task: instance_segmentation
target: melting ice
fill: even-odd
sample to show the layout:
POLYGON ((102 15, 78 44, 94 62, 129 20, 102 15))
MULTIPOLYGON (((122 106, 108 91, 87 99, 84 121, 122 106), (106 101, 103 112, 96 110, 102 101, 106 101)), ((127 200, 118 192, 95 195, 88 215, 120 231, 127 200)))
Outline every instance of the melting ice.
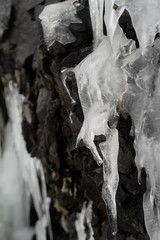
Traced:
POLYGON ((22 121, 22 109, 23 97, 18 94, 18 90, 11 82, 6 93, 6 101, 9 117, 9 121, 5 129, 5 134, 4 146, 2 154, 0 157, 0 239, 7 240, 7 239, 20 240, 31 240, 35 234, 38 240, 45 240, 47 228, 48 226, 50 238, 52 240, 52 234, 50 225, 49 206, 49 200, 47 196, 44 175, 42 166, 39 160, 30 156, 27 151, 24 139, 22 135, 21 123, 22 121), (38 217, 35 227, 30 227, 29 220, 31 198, 33 199, 33 203, 38 217), (40 189, 37 175, 38 173, 42 185, 42 189, 40 189))

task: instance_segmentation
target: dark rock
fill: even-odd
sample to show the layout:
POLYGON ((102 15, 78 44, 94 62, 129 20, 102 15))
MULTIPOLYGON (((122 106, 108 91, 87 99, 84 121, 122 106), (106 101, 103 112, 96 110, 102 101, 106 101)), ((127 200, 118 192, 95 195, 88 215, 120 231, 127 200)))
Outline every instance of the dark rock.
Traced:
POLYGON ((38 119, 40 123, 43 122, 44 118, 45 117, 47 113, 47 109, 48 103, 51 97, 51 92, 49 91, 45 88, 41 88, 39 92, 38 98, 37 101, 37 105, 36 112, 38 119))
POLYGON ((11 7, 12 1, 10 0, 1 0, 0 16, 0 40, 1 42, 4 32, 8 29, 8 25, 11 13, 11 7))

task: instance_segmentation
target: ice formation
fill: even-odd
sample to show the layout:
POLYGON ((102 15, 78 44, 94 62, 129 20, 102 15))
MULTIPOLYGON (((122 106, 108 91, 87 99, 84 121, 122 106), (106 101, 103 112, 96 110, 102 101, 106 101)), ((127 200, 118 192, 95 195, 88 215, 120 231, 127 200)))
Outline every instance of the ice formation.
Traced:
POLYGON ((75 225, 77 233, 77 239, 80 240, 94 240, 94 234, 91 223, 92 221, 92 201, 90 201, 87 206, 86 202, 83 203, 83 206, 81 212, 77 214, 77 220, 75 221, 75 225), (89 230, 89 236, 87 237, 85 226, 85 224, 86 224, 89 230))
POLYGON ((39 16, 43 29, 44 39, 48 49, 50 48, 52 44, 56 41, 61 43, 62 44, 66 44, 74 42, 76 40, 74 36, 68 28, 71 23, 81 23, 81 20, 77 17, 76 16, 76 9, 74 5, 73 4, 74 0, 67 0, 67 1, 54 4, 47 5, 39 16))
POLYGON ((7 240, 7 239, 20 240, 31 240, 35 234, 38 240, 47 240, 46 233, 48 227, 50 239, 52 240, 52 234, 50 225, 49 206, 49 199, 47 196, 44 175, 41 163, 38 159, 31 157, 27 151, 24 139, 22 135, 21 123, 22 121, 22 109, 23 97, 18 94, 18 90, 11 82, 6 94, 6 101, 9 117, 9 121, 5 129, 5 136, 3 152, 0 157, 0 239, 7 240), (33 204, 38 217, 35 227, 31 227, 29 224, 29 218, 31 203, 31 197, 33 200, 33 204), (39 179, 41 182, 41 190, 39 184, 39 179))
POLYGON ((82 61, 75 69, 79 95, 84 113, 84 122, 78 137, 78 142, 81 138, 91 151, 98 164, 103 163, 103 173, 104 181, 102 189, 102 196, 105 202, 109 218, 112 228, 113 234, 117 232, 116 213, 116 207, 115 196, 118 184, 118 179, 117 160, 119 144, 118 139, 118 134, 116 128, 117 110, 117 106, 120 111, 128 111, 132 118, 135 129, 135 138, 136 162, 140 177, 141 168, 145 168, 147 175, 147 191, 144 197, 144 211, 146 228, 151 239, 156 240, 160 239, 160 166, 159 159, 160 137, 160 108, 159 104, 160 100, 160 71, 159 66, 160 50, 160 40, 154 38, 159 31, 160 18, 159 17, 160 6, 158 0, 153 1, 149 0, 145 1, 141 0, 136 1, 126 0, 122 1, 118 0, 109 0, 95 1, 89 0, 94 40, 94 51, 82 61), (136 32, 140 47, 136 48, 133 40, 128 40, 117 22, 125 9, 129 12, 136 32), (100 143, 100 148, 103 158, 99 154, 94 143, 94 136, 103 134, 106 138, 106 142, 100 143), (107 30, 107 36, 104 35, 103 23, 107 30), (112 122, 116 124, 107 124, 112 122))
MULTIPOLYGON (((160 20, 159 16, 160 8, 159 0, 89 0, 89 4, 94 40, 93 44, 94 48, 92 53, 83 60, 74 70, 76 76, 79 96, 84 114, 84 121, 81 130, 77 139, 77 144, 82 138, 86 145, 91 151, 98 165, 103 164, 103 175, 104 181, 102 189, 102 196, 106 205, 107 211, 113 234, 117 233, 117 213, 115 197, 119 179, 117 165, 117 159, 119 146, 118 133, 116 128, 119 112, 128 112, 131 116, 135 131, 135 140, 134 144, 136 152, 136 162, 139 173, 139 181, 140 179, 141 169, 145 168, 147 175, 147 190, 144 196, 144 207, 145 223, 150 239, 155 240, 160 239, 160 164, 159 160, 160 138, 160 109, 159 105, 160 99, 160 41, 157 37, 160 31, 160 20), (135 42, 126 38, 119 24, 119 19, 125 10, 127 10, 131 18, 139 44, 139 48, 136 48, 135 42), (107 140, 99 144, 101 155, 94 144, 94 137, 97 135, 104 135, 107 140), (106 28, 107 36, 104 33, 106 28)), ((71 9, 72 1, 68 1, 54 5, 45 8, 44 12, 39 16, 42 21, 44 36, 48 46, 56 40, 64 44, 69 42, 68 39, 59 37, 64 29, 57 22, 61 22, 61 16, 66 5, 71 9), (53 24, 56 19, 56 26, 53 24), (53 17, 52 13, 56 14, 53 17), (60 9, 59 14, 57 10, 60 9)), ((71 11, 67 11, 65 16, 66 26, 68 27, 71 11)), ((70 18, 73 22, 77 21, 75 17, 75 10, 73 10, 74 18, 70 18)), ((72 36, 69 36, 69 41, 72 42, 72 36)))

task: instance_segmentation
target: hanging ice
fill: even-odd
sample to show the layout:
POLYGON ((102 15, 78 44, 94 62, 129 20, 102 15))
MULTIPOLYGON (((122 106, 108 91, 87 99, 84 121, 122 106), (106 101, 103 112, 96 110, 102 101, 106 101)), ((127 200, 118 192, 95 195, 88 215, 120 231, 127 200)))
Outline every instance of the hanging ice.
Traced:
POLYGON ((144 208, 145 222, 148 233, 151 239, 156 240, 160 238, 159 226, 160 222, 159 218, 160 190, 159 184, 160 182, 160 166, 159 157, 160 135, 159 125, 160 121, 160 109, 159 105, 160 97, 159 87, 160 83, 159 62, 160 53, 159 49, 160 45, 160 40, 156 40, 154 43, 154 47, 148 47, 145 59, 140 53, 140 50, 137 50, 137 53, 133 55, 134 58, 129 57, 126 61, 124 68, 130 78, 124 98, 126 99, 126 106, 131 116, 135 126, 135 141, 136 159, 135 159, 139 173, 139 180, 140 178, 141 168, 145 168, 147 175, 147 191, 144 197, 144 208))
POLYGON ((91 223, 92 221, 92 203, 91 200, 88 204, 88 206, 86 206, 86 202, 83 203, 83 206, 80 214, 79 212, 77 215, 77 220, 75 221, 75 225, 77 233, 78 240, 94 240, 93 234, 94 236, 94 234, 91 223), (89 229, 89 235, 87 239, 87 235, 85 231, 85 223, 89 229))
POLYGON ((116 232, 116 209, 115 196, 118 183, 117 161, 118 149, 118 141, 117 130, 109 128, 107 122, 117 117, 116 107, 124 109, 130 113, 134 124, 136 137, 135 141, 136 157, 136 162, 140 176, 140 171, 143 166, 146 170, 147 174, 147 191, 144 197, 144 210, 146 227, 151 239, 156 240, 160 239, 160 173, 159 153, 160 141, 160 110, 159 103, 160 99, 159 86, 160 79, 159 70, 160 45, 159 40, 154 40, 156 35, 159 31, 159 25, 160 21, 159 14, 160 8, 159 1, 112 1, 94 1, 89 0, 94 39, 94 51, 75 68, 79 94, 84 114, 84 122, 78 137, 78 141, 82 138, 87 146, 91 151, 98 164, 103 161, 104 182, 102 190, 102 196, 105 202, 113 232, 116 232), (140 45, 140 49, 136 49, 133 41, 128 41, 119 26, 118 21, 125 8, 131 16, 140 45), (94 144, 94 136, 104 134, 107 140, 99 145, 103 158, 102 160, 94 144), (103 24, 105 23, 107 31, 107 38, 103 34, 103 24), (116 9, 112 8, 116 3, 116 9), (105 8, 104 19, 103 12, 105 8), (151 18, 147 18, 150 14, 151 18))
POLYGON ((91 55, 90 55, 81 63, 75 68, 75 73, 77 81, 79 95, 84 114, 84 122, 78 137, 77 142, 82 139, 86 145, 91 151, 98 165, 103 162, 104 182, 102 192, 102 196, 106 204, 112 227, 114 234, 117 230, 116 219, 116 209, 115 196, 118 183, 117 157, 118 155, 118 133, 116 129, 115 130, 117 117, 116 107, 121 96, 124 91, 124 82, 123 82, 121 69, 117 65, 116 57, 112 57, 113 52, 109 41, 105 36, 103 40, 91 55), (103 159, 101 158, 94 143, 94 139, 95 135, 103 135, 106 137, 106 141, 100 144, 100 148, 103 155, 103 159), (113 129, 110 129, 108 125, 108 121, 116 122, 113 129))
POLYGON ((143 54, 146 52, 147 47, 152 45, 154 41, 156 33, 160 32, 160 20, 159 16, 160 4, 159 0, 133 0, 135 1, 127 0, 115 0, 115 2, 118 6, 118 10, 117 11, 122 8, 126 8, 129 13, 131 17, 134 28, 135 28, 139 43, 140 43, 140 47, 143 54))
POLYGON ((44 175, 41 163, 38 159, 32 158, 27 152, 21 129, 22 115, 22 107, 23 97, 18 94, 17 88, 10 83, 9 87, 6 94, 6 102, 8 110, 9 118, 10 119, 5 129, 5 138, 2 156, 0 156, 0 239, 7 240, 7 239, 20 240, 32 240, 34 233, 38 240, 46 240, 46 232, 48 226, 50 239, 52 240, 52 234, 50 225, 49 206, 49 200, 47 196, 44 175), (33 202, 38 218, 34 228, 29 226, 29 218, 31 199, 32 197, 33 202), (42 189, 40 190, 37 173, 42 184, 42 189))

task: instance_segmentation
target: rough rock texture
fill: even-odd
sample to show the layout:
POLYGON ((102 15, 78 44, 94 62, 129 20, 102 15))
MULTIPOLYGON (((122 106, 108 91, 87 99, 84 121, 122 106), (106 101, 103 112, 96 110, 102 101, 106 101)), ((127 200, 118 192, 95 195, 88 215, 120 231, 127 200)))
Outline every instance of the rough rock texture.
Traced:
MULTIPOLYGON (((62 81, 60 72, 62 68, 71 68, 75 66, 86 56, 92 51, 92 34, 87 1, 80 1, 81 5, 77 9, 77 15, 82 21, 81 25, 72 23, 69 27, 76 38, 74 43, 65 45, 55 42, 48 52, 44 43, 41 26, 38 17, 45 5, 61 1, 55 0, 41 0, 7 1, 2 1, 3 6, 0 11, 0 114, 0 128, 1 144, 3 144, 3 128, 8 119, 5 102, 4 86, 11 80, 17 82, 20 90, 26 97, 23 108, 23 132, 28 150, 32 155, 40 158, 43 164, 46 178, 48 194, 51 198, 51 205, 50 209, 54 236, 54 240, 77 240, 77 234, 75 228, 76 213, 80 212, 84 201, 93 200, 93 217, 92 224, 95 240, 110 240, 114 239, 121 240, 148 239, 144 223, 142 204, 143 193, 145 192, 145 172, 142 172, 142 181, 140 186, 137 181, 137 170, 134 162, 135 152, 133 146, 134 139, 130 134, 132 122, 131 117, 122 113, 118 122, 119 138, 120 145, 118 163, 120 179, 116 199, 117 199, 118 219, 118 234, 113 237, 110 231, 110 227, 108 223, 104 203, 101 197, 101 190, 103 181, 102 172, 102 168, 97 166, 90 152, 82 143, 75 149, 76 138, 83 121, 83 114, 78 96, 76 83, 73 71, 68 72, 66 83, 72 97, 75 101, 74 105, 71 104, 71 99, 62 81), (71 109, 73 113, 72 118, 74 123, 71 123, 69 118, 71 109)), ((136 36, 127 12, 120 18, 120 24, 127 36, 137 41, 136 36)), ((35 225, 36 213, 32 204, 30 220, 31 225, 35 225)), ((94 141, 97 146, 103 140, 103 136, 97 136, 94 141)))

